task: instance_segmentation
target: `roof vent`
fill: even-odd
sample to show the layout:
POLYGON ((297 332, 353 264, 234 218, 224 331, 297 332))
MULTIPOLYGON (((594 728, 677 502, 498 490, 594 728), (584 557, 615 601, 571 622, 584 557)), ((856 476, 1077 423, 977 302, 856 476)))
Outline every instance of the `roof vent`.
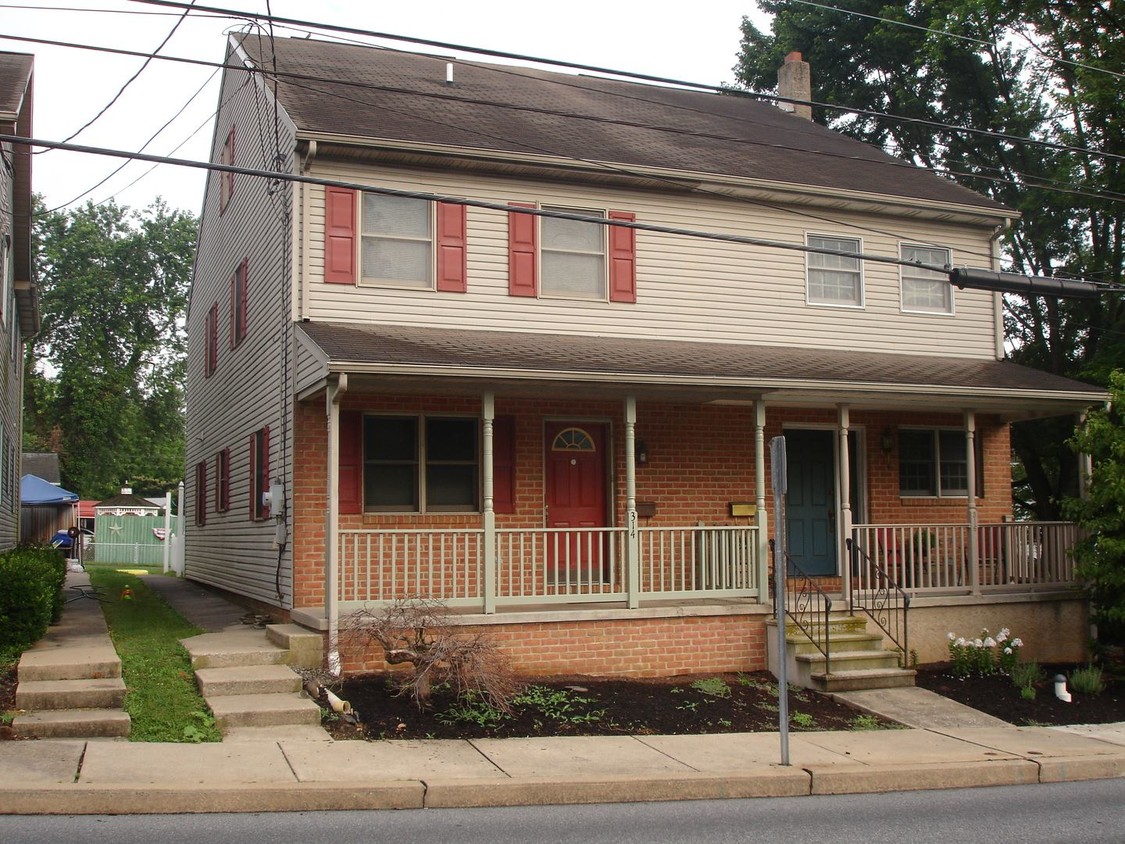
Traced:
POLYGON ((781 109, 808 120, 812 120, 811 99, 811 78, 810 65, 802 59, 802 53, 794 51, 785 56, 784 62, 778 72, 778 90, 781 97, 802 102, 778 102, 781 109))
POLYGON ((121 495, 131 495, 133 492, 132 488, 128 487, 121 488, 121 495))
POLYGON ((451 86, 454 82, 454 75, 453 77, 454 66, 453 62, 446 62, 446 73, 445 84, 451 86))

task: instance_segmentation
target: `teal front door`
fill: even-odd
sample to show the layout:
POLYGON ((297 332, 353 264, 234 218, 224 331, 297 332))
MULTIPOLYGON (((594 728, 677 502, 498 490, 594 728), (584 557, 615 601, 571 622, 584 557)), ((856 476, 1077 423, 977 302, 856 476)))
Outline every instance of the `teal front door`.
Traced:
POLYGON ((830 430, 785 430, 788 494, 786 505, 786 518, 790 558, 808 575, 837 575, 834 432, 830 430))

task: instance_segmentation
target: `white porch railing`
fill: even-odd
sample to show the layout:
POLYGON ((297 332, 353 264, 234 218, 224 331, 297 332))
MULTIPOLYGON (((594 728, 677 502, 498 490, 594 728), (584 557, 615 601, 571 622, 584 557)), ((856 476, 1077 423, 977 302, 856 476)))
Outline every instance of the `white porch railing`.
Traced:
MULTIPOLYGON (((630 598, 757 597, 761 574, 757 527, 738 526, 699 526, 695 527, 638 529, 636 546, 638 583, 629 584, 630 539, 626 528, 495 529, 496 578, 496 606, 565 603, 624 602, 630 598)), ((340 530, 338 599, 342 604, 379 603, 410 595, 423 595, 441 600, 450 606, 485 607, 485 533, 484 529, 406 530, 340 530)))
POLYGON ((977 525, 975 536, 968 524, 865 524, 853 526, 853 540, 864 553, 853 556, 851 578, 853 590, 877 589, 878 580, 874 566, 880 566, 900 588, 911 593, 968 593, 1025 591, 1030 588, 1056 588, 1074 583, 1074 564, 1072 551, 1079 537, 1077 525, 1065 522, 1011 522, 977 525))

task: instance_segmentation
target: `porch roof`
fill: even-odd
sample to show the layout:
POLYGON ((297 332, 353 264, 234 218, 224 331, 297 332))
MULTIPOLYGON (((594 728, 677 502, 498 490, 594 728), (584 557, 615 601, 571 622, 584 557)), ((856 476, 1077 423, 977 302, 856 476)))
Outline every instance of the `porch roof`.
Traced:
POLYGON ((643 398, 676 398, 698 402, 729 403, 764 400, 771 404, 818 405, 840 402, 866 407, 970 409, 1021 418, 1077 412, 1106 398, 1104 389, 1005 361, 915 355, 616 337, 309 321, 297 324, 303 350, 318 360, 298 387, 303 396, 317 391, 329 375, 348 373, 350 390, 368 386, 412 392, 450 391, 462 394, 490 391, 500 394, 536 394, 548 389, 556 397, 570 386, 601 397, 629 392, 643 398))

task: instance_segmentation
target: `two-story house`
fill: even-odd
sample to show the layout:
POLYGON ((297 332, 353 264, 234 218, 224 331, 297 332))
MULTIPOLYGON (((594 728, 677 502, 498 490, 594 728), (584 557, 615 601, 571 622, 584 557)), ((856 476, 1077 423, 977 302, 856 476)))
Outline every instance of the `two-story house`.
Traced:
POLYGON ((912 648, 941 659, 948 628, 976 629, 1002 599, 1005 623, 1033 644, 1030 625, 1055 625, 1039 644, 1044 658, 1081 651, 1084 607, 1070 591, 1069 526, 1011 523, 1009 423, 1017 419, 1082 411, 1102 392, 1004 361, 1000 294, 950 287, 944 266, 998 267, 997 237, 1014 215, 1008 208, 771 105, 747 98, 310 40, 237 37, 230 41, 213 150, 215 164, 206 193, 189 320, 187 576, 273 606, 325 636, 333 665, 336 629, 351 609, 417 594, 442 599, 467 626, 487 626, 521 671, 650 674, 763 668, 773 512, 769 442, 785 436, 786 523, 791 564, 837 595, 875 590, 887 575, 914 597, 912 648))
MULTIPOLYGON (((32 156, 30 147, 6 141, 0 144, 0 550, 10 549, 19 542, 21 458, 22 454, 23 342, 39 330, 39 313, 32 258, 32 156)), ((27 54, 0 52, 0 134, 28 138, 32 136, 34 56, 27 54)))

